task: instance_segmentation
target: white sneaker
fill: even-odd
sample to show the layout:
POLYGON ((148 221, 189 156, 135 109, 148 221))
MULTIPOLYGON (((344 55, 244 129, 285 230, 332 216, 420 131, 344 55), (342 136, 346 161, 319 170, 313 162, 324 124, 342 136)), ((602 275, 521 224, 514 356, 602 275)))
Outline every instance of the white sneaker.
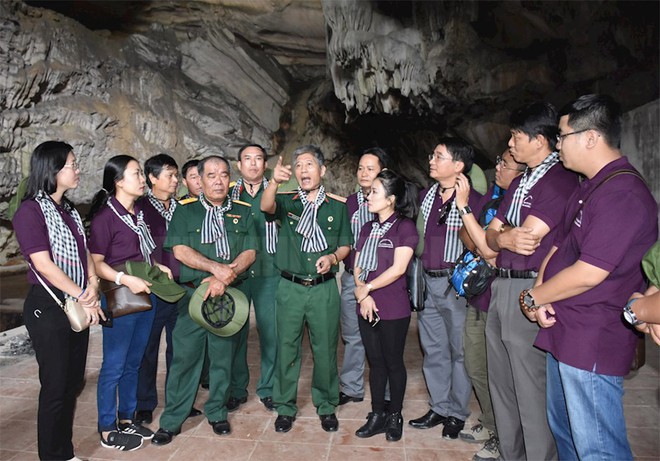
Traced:
POLYGON ((459 436, 461 440, 471 443, 484 443, 490 439, 494 434, 492 431, 485 429, 482 424, 478 424, 473 426, 469 429, 464 429, 460 431, 459 436))
POLYGON ((474 455, 473 461, 501 461, 502 459, 500 455, 499 448, 499 440, 497 436, 493 435, 484 445, 481 450, 474 455))

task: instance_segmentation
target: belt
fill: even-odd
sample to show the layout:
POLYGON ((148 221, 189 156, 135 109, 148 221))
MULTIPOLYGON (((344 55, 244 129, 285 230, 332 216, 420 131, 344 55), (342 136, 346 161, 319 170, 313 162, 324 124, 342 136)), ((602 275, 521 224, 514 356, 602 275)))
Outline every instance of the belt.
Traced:
POLYGON ((529 270, 517 270, 500 268, 496 268, 496 276, 502 278, 507 278, 512 279, 516 278, 521 279, 533 279, 538 276, 538 272, 529 270))
POLYGON ((335 274, 331 272, 312 278, 302 278, 282 270, 281 274, 282 278, 284 278, 290 281, 307 287, 314 286, 321 284, 335 277, 335 274))
POLYGON ((424 270, 424 271, 429 277, 433 278, 437 278, 446 277, 452 274, 453 272, 453 268, 448 268, 450 269, 430 270, 424 270))
POLYGON ((352 268, 345 268, 345 271, 352 275, 354 274, 354 269, 352 268))

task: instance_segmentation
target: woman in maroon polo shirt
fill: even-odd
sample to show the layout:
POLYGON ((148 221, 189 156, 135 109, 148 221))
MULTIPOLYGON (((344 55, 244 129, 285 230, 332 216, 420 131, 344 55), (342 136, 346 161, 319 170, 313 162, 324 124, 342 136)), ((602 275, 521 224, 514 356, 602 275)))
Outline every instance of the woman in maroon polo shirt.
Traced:
POLYGON ((360 332, 370 366, 369 382, 372 400, 372 409, 367 418, 367 423, 356 431, 356 436, 364 438, 385 432, 387 441, 398 441, 402 437, 403 421, 401 413, 407 378, 403 355, 411 314, 405 274, 419 239, 414 220, 417 212, 417 189, 399 175, 389 170, 384 170, 373 180, 368 199, 368 210, 376 215, 376 219, 365 224, 362 228, 356 250, 354 276, 356 284, 355 295, 359 304, 358 319, 360 332), (385 388, 388 381, 390 388, 390 401, 387 414, 385 410, 385 388))
POLYGON ((14 229, 23 255, 29 262, 31 269, 27 274, 30 287, 24 306, 23 317, 35 351, 41 386, 38 409, 38 457, 43 460, 75 460, 72 442, 72 428, 76 398, 83 386, 88 345, 89 329, 74 333, 65 313, 38 280, 35 271, 61 301, 68 297, 77 298, 84 308, 92 324, 97 324, 101 312, 98 300, 98 278, 88 250, 81 218, 71 203, 64 195, 68 190, 77 188, 80 181, 80 169, 71 146, 62 142, 48 141, 39 145, 32 154, 26 194, 13 219, 14 229))
MULTIPOLYGON (((150 293, 149 282, 113 268, 128 261, 143 261, 152 262, 151 254, 156 247, 144 219, 142 210, 135 203, 143 195, 146 184, 144 175, 137 160, 127 155, 119 155, 109 159, 104 168, 103 189, 94 197, 88 218, 91 222, 90 235, 90 251, 100 277, 119 285, 125 285, 134 293, 150 293)), ((98 429, 103 447, 129 451, 139 448, 144 441, 153 438, 153 431, 133 421, 137 400, 138 371, 149 338, 154 316, 154 309, 114 318, 113 328, 103 328, 103 361, 99 373, 97 394, 98 420, 98 429)), ((157 265, 165 272, 171 277, 171 271, 165 266, 157 265)))

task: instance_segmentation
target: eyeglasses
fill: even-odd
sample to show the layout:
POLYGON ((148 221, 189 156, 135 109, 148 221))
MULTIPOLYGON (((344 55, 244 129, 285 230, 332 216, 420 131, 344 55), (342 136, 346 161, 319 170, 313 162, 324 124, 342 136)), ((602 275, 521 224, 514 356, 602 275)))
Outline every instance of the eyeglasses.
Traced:
POLYGON ((590 128, 586 128, 588 129, 579 130, 564 134, 558 134, 556 135, 556 139, 558 143, 561 142, 567 137, 571 135, 582 133, 590 130, 590 128))
POLYGON ((436 160, 436 161, 449 160, 454 160, 449 156, 440 155, 433 153, 429 154, 428 153, 428 157, 429 161, 436 160))
POLYGON ((438 226, 442 226, 447 220, 452 205, 452 201, 447 201, 439 210, 439 217, 437 223, 438 226))
POLYGON ((65 163, 64 166, 70 168, 74 170, 78 170, 80 168, 80 164, 76 161, 75 161, 71 163, 65 163))
POLYGON ((499 165, 501 169, 511 170, 514 171, 521 172, 525 170, 525 165, 520 165, 519 163, 517 168, 513 168, 506 166, 506 164, 502 156, 498 156, 496 157, 495 166, 499 165))

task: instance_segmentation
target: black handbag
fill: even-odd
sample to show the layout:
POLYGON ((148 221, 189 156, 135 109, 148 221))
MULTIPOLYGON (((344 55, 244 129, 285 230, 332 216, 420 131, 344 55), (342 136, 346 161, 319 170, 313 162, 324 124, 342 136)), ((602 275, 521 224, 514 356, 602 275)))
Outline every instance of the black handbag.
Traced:
POLYGON ((411 305, 411 310, 414 312, 418 312, 424 310, 424 303, 426 292, 426 284, 424 278, 424 272, 421 259, 417 256, 413 256, 409 264, 406 276, 408 293, 411 305))

